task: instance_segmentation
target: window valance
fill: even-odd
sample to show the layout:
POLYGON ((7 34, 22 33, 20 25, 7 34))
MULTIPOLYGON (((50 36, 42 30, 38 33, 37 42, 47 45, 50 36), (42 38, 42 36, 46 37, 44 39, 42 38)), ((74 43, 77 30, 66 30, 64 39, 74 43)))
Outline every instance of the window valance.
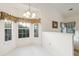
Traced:
POLYGON ((33 23, 40 23, 40 18, 38 19, 31 19, 18 17, 11 15, 5 12, 1 11, 0 14, 0 20, 4 20, 5 19, 10 20, 16 22, 20 22, 33 23))

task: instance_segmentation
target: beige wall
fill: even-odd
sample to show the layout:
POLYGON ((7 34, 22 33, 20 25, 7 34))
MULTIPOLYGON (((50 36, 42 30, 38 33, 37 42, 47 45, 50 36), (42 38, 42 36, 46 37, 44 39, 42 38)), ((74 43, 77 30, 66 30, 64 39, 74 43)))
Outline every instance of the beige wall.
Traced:
POLYGON ((52 31, 59 32, 60 32, 60 22, 63 22, 63 19, 61 15, 55 11, 52 12, 52 10, 50 14, 48 11, 46 16, 46 14, 42 15, 44 16, 42 19, 42 27, 43 31, 51 31, 54 32, 52 31), (58 28, 57 29, 53 28, 52 27, 52 21, 57 21, 58 23, 58 28), (51 13, 52 13, 52 14, 51 15, 51 13))
MULTIPOLYGON (((2 55, 10 51, 11 50, 13 50, 16 46, 15 37, 16 39, 15 34, 16 33, 11 34, 13 35, 12 40, 8 41, 5 41, 5 31, 4 24, 5 22, 4 21, 0 21, 0 55, 2 55)), ((16 30, 14 29, 11 31, 14 32, 16 30)), ((14 27, 13 26, 13 28, 14 28, 14 27)))
POLYGON ((56 9, 52 8, 52 9, 47 7, 42 9, 40 7, 40 9, 42 17, 42 21, 41 19, 42 25, 42 30, 45 31, 49 31, 54 32, 52 31, 59 32, 60 32, 60 22, 63 22, 63 18, 61 14, 62 13, 59 13, 56 9), (56 29, 52 28, 52 21, 57 21, 58 23, 58 28, 56 29))

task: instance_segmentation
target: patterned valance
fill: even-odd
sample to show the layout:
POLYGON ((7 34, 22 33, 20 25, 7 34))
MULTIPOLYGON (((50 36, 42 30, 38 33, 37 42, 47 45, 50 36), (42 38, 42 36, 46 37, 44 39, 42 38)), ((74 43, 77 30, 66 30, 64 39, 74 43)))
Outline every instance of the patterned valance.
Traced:
POLYGON ((10 20, 16 22, 20 22, 33 23, 40 23, 40 19, 31 19, 18 17, 11 15, 5 12, 2 12, 1 10, 0 15, 0 20, 4 20, 5 19, 10 20))

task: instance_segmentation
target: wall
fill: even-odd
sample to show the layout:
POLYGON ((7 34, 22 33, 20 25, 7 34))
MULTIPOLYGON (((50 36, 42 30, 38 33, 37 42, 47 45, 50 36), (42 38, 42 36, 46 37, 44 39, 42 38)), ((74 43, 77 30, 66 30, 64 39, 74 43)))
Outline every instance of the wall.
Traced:
POLYGON ((51 32, 54 32, 55 31, 55 32, 60 32, 60 22, 63 22, 63 19, 60 13, 58 13, 58 11, 54 9, 50 9, 48 8, 48 9, 46 9, 45 11, 42 11, 42 14, 43 14, 43 18, 42 18, 42 28, 43 28, 43 31, 51 31, 51 32), (55 28, 52 28, 52 21, 57 21, 58 22, 58 28, 56 29, 55 28), (49 10, 48 9, 49 9, 49 10))
POLYGON ((63 22, 63 18, 60 12, 59 13, 57 9, 54 9, 56 8, 52 6, 52 8, 50 5, 42 4, 43 5, 39 4, 34 4, 32 5, 40 10, 41 17, 40 15, 41 18, 42 28, 43 31, 49 31, 53 32, 51 31, 60 32, 60 22, 63 22), (57 21, 58 23, 58 28, 56 29, 52 28, 52 21, 57 21))
POLYGON ((72 35, 70 34, 63 33, 49 32, 43 32, 42 35, 43 39, 42 37, 42 43, 43 47, 45 47, 52 55, 57 56, 72 56, 73 54, 73 46, 72 35))
MULTIPOLYGON (((4 25, 4 21, 0 21, 0 55, 3 55, 12 50, 16 47, 15 43, 16 45, 15 40, 16 36, 15 38, 15 33, 11 34, 13 35, 12 40, 8 41, 5 41, 5 33, 4 35, 5 31, 4 28, 5 30, 4 25)), ((12 32, 15 32, 15 28, 14 30, 13 28, 12 32)), ((14 23, 12 24, 14 25, 14 23)), ((14 28, 14 26, 12 27, 14 28)))

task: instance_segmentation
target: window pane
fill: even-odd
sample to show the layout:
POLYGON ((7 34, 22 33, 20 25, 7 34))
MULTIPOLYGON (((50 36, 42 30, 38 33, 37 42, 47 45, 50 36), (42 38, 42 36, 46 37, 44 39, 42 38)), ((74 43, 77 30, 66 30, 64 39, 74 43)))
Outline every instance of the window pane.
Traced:
POLYGON ((11 34, 11 29, 8 29, 7 32, 7 34, 11 34))
POLYGON ((11 35, 8 35, 7 38, 9 40, 11 40, 11 35))
POLYGON ((22 29, 17 30, 19 31, 19 34, 22 34, 22 29))
POLYGON ((10 40, 13 38, 10 36, 9 39, 10 40))
POLYGON ((23 34, 23 37, 26 37, 26 34, 23 34))
POLYGON ((27 38, 28 36, 29 38, 29 29, 26 29, 26 34, 25 32, 27 38))
POLYGON ((34 37, 38 37, 38 29, 35 29, 34 32, 34 37))
POLYGON ((5 37, 5 41, 11 40, 12 39, 12 35, 11 34, 7 34, 6 32, 5 37))
POLYGON ((12 24, 8 22, 5 22, 5 41, 8 41, 12 39, 12 24))
POLYGON ((11 28, 11 26, 12 28, 11 23, 9 23, 5 22, 5 28, 11 28))
POLYGON ((7 32, 7 29, 5 29, 5 36, 7 32))
POLYGON ((23 34, 18 34, 18 37, 21 38, 23 37, 23 34))
POLYGON ((34 24, 34 37, 38 37, 39 33, 38 32, 38 24, 34 24))
POLYGON ((18 24, 19 28, 23 28, 23 26, 19 24, 19 26, 18 24))
POLYGON ((25 26, 19 24, 18 27, 21 28, 27 28, 29 27, 25 26))
POLYGON ((27 36, 25 37, 29 37, 29 33, 25 35, 27 36))
POLYGON ((7 41, 7 35, 5 35, 5 41, 7 41))
POLYGON ((5 35, 8 34, 12 34, 11 29, 5 29, 5 35))
POLYGON ((38 29, 38 24, 35 24, 34 27, 34 29, 38 29))
POLYGON ((21 25, 18 25, 18 37, 21 38, 29 37, 29 27, 21 25))
POLYGON ((23 29, 23 33, 26 33, 26 29, 23 29))

